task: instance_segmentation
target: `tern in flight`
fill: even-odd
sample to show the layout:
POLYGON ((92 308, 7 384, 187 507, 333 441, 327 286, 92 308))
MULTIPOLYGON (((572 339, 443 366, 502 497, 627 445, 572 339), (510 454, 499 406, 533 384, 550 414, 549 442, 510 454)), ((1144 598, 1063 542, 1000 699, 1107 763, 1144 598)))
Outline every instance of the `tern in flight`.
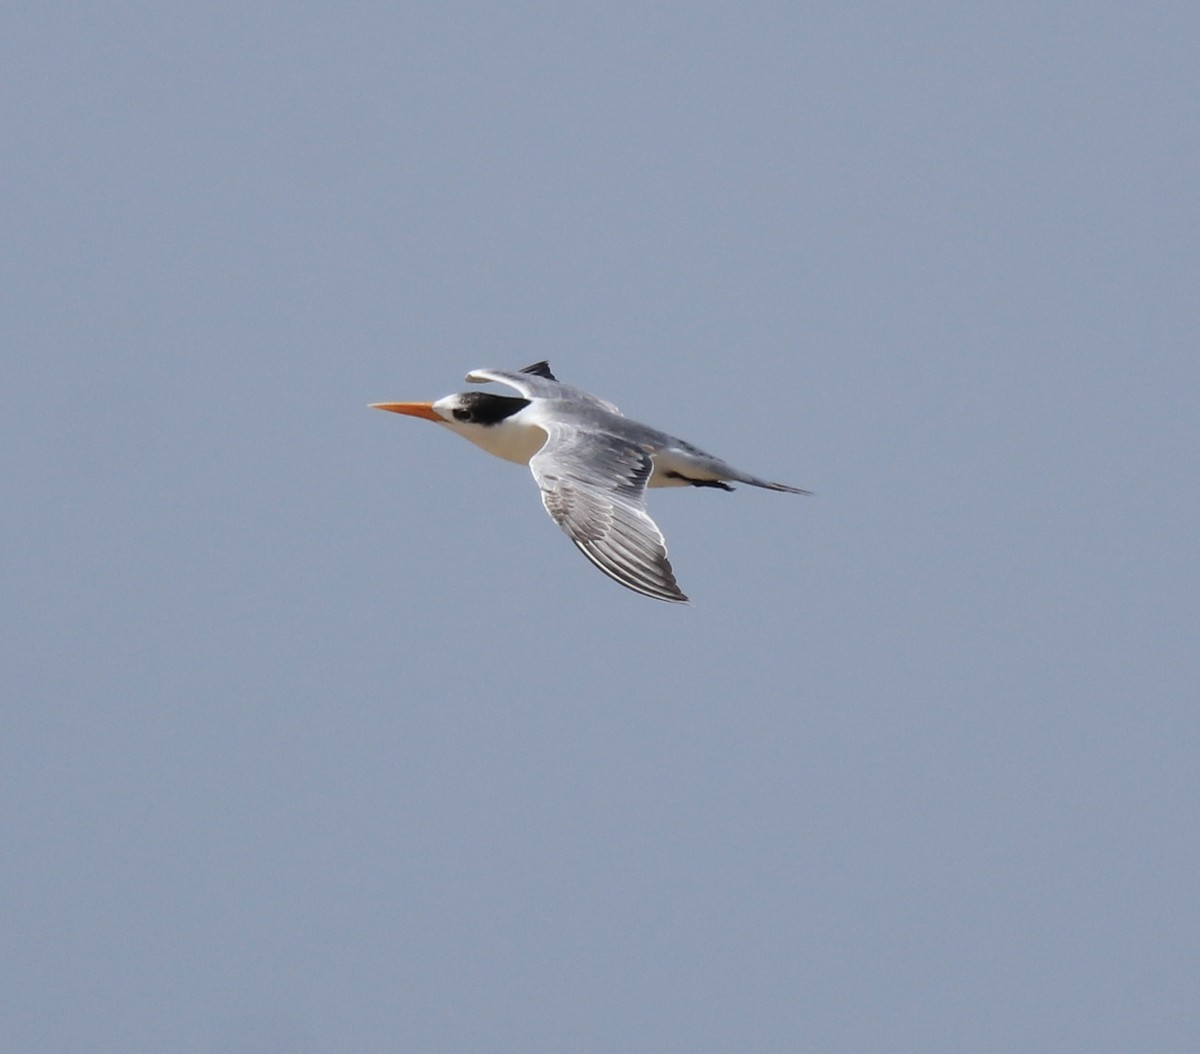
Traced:
POLYGON ((498 457, 529 466, 550 516, 594 565, 622 585, 645 596, 669 602, 688 602, 676 581, 661 531, 645 510, 646 487, 693 486, 731 490, 728 480, 776 491, 805 495, 810 492, 750 475, 680 439, 624 417, 615 405, 557 380, 545 360, 516 371, 477 369, 465 376, 469 383, 495 382, 517 390, 519 396, 472 392, 450 394, 434 402, 375 403, 374 408, 422 418, 441 424, 498 457))

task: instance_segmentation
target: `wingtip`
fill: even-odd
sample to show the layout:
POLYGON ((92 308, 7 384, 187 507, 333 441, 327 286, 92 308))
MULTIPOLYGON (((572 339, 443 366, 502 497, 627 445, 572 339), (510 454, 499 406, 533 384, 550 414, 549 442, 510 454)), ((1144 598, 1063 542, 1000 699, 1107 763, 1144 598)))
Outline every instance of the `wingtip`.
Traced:
POLYGON ((655 592, 633 588, 622 582, 621 584, 635 592, 653 599, 662 601, 667 603, 680 604, 687 606, 692 606, 692 601, 688 596, 677 590, 673 593, 665 592, 655 592))
POLYGON ((661 592, 646 593, 646 595, 671 603, 675 603, 687 605, 691 605, 691 599, 679 589, 673 580, 669 585, 669 589, 674 591, 669 591, 665 589, 661 592))

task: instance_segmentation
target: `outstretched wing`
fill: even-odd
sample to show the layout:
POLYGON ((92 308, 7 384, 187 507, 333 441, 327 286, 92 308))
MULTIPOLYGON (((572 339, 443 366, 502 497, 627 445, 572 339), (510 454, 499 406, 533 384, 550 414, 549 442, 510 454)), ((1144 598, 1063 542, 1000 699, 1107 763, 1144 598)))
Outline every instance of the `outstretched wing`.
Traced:
POLYGON ((609 412, 619 414, 619 409, 612 404, 580 389, 563 383, 554 378, 546 361, 541 361, 518 371, 511 371, 485 368, 473 370, 464 378, 471 383, 495 382, 511 387, 527 398, 564 399, 580 401, 596 406, 609 412))
POLYGON ((637 445, 610 435, 583 432, 569 427, 551 428, 547 442, 529 463, 549 515, 594 565, 625 587, 649 597, 672 602, 686 602, 668 560, 664 536, 644 508, 645 486, 654 465, 649 453, 637 445))

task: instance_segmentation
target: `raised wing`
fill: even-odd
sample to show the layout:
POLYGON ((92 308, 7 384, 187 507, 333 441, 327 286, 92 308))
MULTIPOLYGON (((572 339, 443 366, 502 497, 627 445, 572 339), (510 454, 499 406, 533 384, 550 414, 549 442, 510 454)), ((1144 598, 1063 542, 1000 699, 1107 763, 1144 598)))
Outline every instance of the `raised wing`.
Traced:
POLYGON ((686 602, 688 598, 680 591, 667 556, 664 536, 644 508, 645 487, 653 467, 651 455, 637 445, 609 435, 582 432, 572 428, 553 428, 544 447, 528 462, 550 516, 594 565, 625 587, 644 595, 669 602, 686 602))
POLYGON ((551 371, 549 365, 548 360, 542 360, 522 368, 518 371, 525 374, 531 374, 551 380, 558 380, 551 371))
POLYGON ((570 385, 560 382, 551 374, 548 362, 542 361, 529 366, 520 371, 511 371, 485 368, 473 370, 464 378, 471 383, 500 383, 515 389, 525 398, 562 399, 579 401, 596 406, 611 413, 620 414, 619 408, 610 403, 570 385))

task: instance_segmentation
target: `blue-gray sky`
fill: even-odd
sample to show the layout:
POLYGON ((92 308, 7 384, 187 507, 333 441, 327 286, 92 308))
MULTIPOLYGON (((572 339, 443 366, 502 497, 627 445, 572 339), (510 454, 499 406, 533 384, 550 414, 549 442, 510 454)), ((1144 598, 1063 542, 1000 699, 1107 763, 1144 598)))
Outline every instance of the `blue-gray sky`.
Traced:
POLYGON ((3 611, 3 1049, 54 1052, 561 1051, 1089 1052, 1186 1049, 1200 1029, 1198 947, 1200 304, 1200 21, 1194 4, 195 3, 39 4, 8 11, 0 39, 4 155, 3 611), (368 401, 443 396, 473 367, 516 367, 544 357, 565 378, 752 471, 817 491, 810 500, 752 490, 652 494, 690 609, 637 598, 592 570, 544 514, 529 475, 432 426, 366 410, 368 401))

